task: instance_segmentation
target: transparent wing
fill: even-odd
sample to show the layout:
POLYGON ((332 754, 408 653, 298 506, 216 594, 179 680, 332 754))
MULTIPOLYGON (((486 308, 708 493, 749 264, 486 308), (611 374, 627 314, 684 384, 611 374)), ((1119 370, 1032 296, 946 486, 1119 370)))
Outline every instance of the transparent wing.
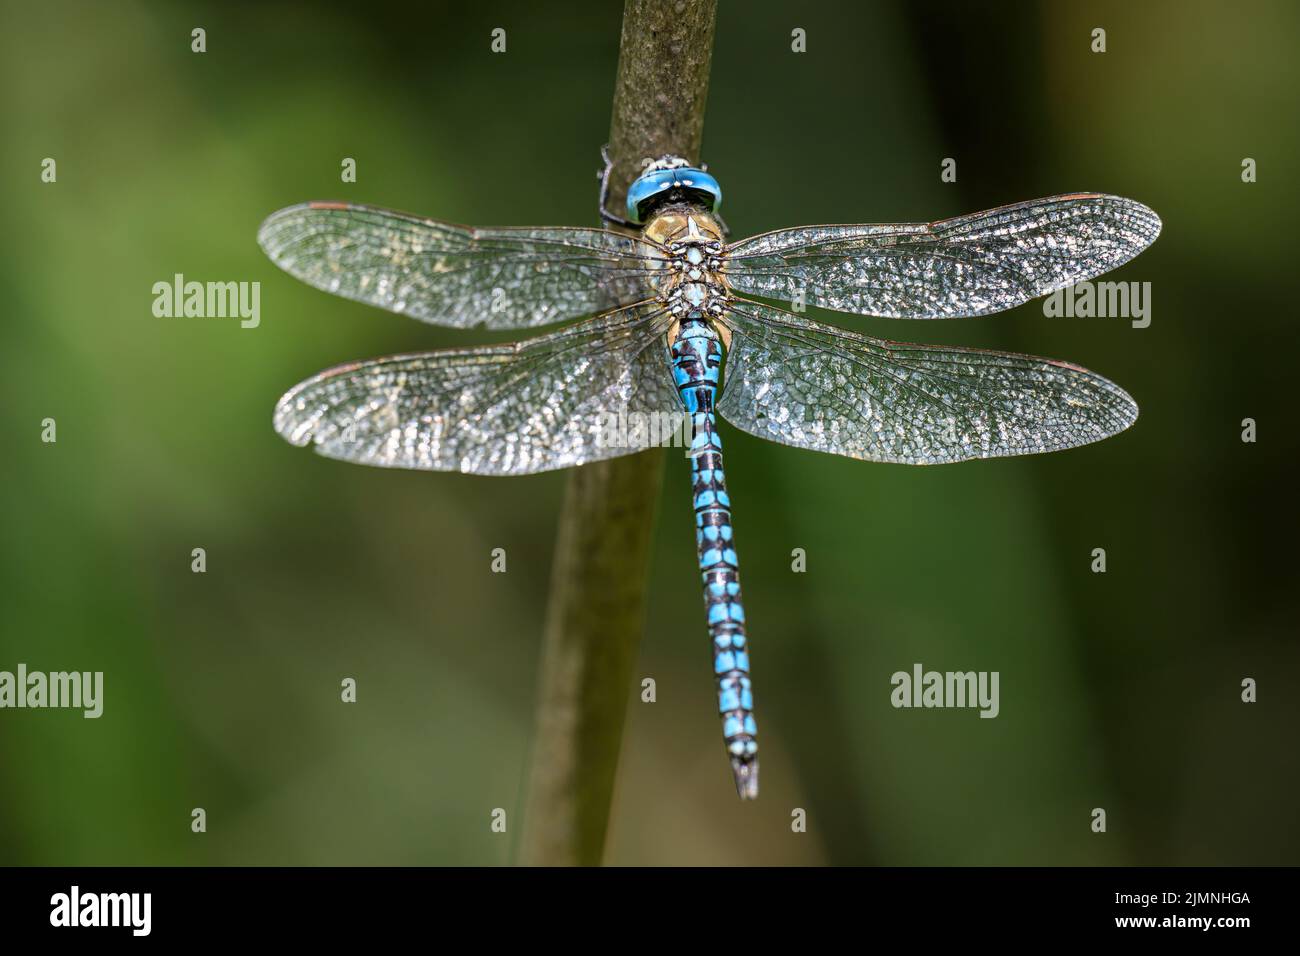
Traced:
POLYGON ((601 312, 648 298, 647 271, 663 264, 655 246, 636 238, 584 227, 474 229, 369 206, 315 201, 272 213, 259 229, 258 241, 271 260, 290 274, 319 289, 439 325, 458 327, 516 328, 538 326, 601 312))
POLYGON ((721 320, 730 333, 719 412, 735 426, 758 436, 789 445, 874 461, 927 464, 1055 451, 1093 442, 1125 430, 1137 417, 1138 407, 1120 387, 1083 368, 1056 360, 1000 352, 890 342, 841 330, 760 304, 739 299, 721 320))
POLYGON ((611 414, 668 414, 680 419, 682 410, 668 364, 665 331, 671 318, 656 305, 642 304, 515 344, 397 356, 339 366, 298 384, 279 400, 273 421, 278 434, 295 445, 313 445, 321 455, 370 465, 491 475, 520 475, 566 467, 641 450, 620 442, 621 431, 610 427, 611 414))
POLYGON ((1157 239, 1162 223, 1152 210, 1132 200, 1100 194, 1074 194, 1026 202, 928 224, 886 225, 820 225, 776 231, 744 240, 729 247, 726 266, 729 283, 737 290, 792 302, 802 290, 806 302, 837 311, 897 318, 943 318, 980 315, 1000 311, 1106 272, 1130 260, 1157 239))

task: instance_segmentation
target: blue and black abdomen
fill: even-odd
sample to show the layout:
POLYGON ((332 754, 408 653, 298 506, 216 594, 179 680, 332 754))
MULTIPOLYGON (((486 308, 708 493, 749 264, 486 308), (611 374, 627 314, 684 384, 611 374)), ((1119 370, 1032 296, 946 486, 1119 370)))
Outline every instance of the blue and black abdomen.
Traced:
POLYGON ((703 578, 706 613, 713 646, 713 658, 726 744, 741 799, 756 798, 758 789, 757 745, 746 637, 734 538, 714 406, 723 354, 721 341, 710 323, 696 313, 684 319, 671 351, 673 374, 685 409, 693 422, 691 452, 693 492, 700 569, 703 578))

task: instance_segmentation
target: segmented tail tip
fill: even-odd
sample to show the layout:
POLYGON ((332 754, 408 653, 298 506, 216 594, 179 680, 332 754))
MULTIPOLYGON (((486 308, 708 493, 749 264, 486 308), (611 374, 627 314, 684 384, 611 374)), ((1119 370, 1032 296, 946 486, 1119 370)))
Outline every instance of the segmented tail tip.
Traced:
POLYGON ((749 800, 756 799, 758 795, 758 773, 759 767, 757 759, 744 760, 733 756, 731 762, 737 791, 741 800, 749 800))

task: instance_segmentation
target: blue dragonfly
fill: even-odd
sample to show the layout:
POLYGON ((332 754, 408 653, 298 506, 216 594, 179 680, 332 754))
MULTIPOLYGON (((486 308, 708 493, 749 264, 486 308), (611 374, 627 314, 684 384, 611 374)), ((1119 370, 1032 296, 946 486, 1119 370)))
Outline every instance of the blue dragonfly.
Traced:
POLYGON ((405 354, 340 365, 300 382, 277 402, 273 426, 287 441, 336 459, 384 467, 513 476, 571 467, 640 450, 643 444, 610 440, 609 416, 687 419, 697 545, 725 745, 741 799, 758 796, 758 754, 745 619, 717 419, 775 442, 869 461, 928 464, 1056 451, 1098 441, 1130 427, 1139 412, 1133 399, 1111 381, 1072 363, 1018 354, 893 342, 812 320, 753 297, 864 315, 911 319, 977 316, 1007 309, 1121 266, 1153 242, 1162 226, 1154 211, 1132 200, 1096 193, 1065 194, 930 223, 895 225, 818 225, 778 230, 730 243, 720 213, 721 189, 715 177, 673 155, 649 161, 629 189, 625 218, 606 211, 608 160, 601 188, 601 216, 637 230, 635 236, 597 228, 471 228, 370 206, 339 202, 311 202, 276 211, 261 226, 258 242, 277 265, 313 287, 434 324, 458 328, 527 329, 579 318, 573 325, 510 344, 405 354))

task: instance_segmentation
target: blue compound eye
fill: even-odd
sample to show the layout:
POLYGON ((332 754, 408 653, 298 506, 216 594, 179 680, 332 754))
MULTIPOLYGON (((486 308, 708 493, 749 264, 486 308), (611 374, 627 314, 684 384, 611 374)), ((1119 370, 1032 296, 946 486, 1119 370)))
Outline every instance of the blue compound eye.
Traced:
POLYGON ((680 201, 685 200, 701 202, 713 213, 719 210, 722 196, 720 186, 714 177, 700 169, 685 166, 669 169, 654 169, 645 173, 633 182, 628 192, 627 201, 628 219, 640 224, 655 206, 670 200, 680 201))

